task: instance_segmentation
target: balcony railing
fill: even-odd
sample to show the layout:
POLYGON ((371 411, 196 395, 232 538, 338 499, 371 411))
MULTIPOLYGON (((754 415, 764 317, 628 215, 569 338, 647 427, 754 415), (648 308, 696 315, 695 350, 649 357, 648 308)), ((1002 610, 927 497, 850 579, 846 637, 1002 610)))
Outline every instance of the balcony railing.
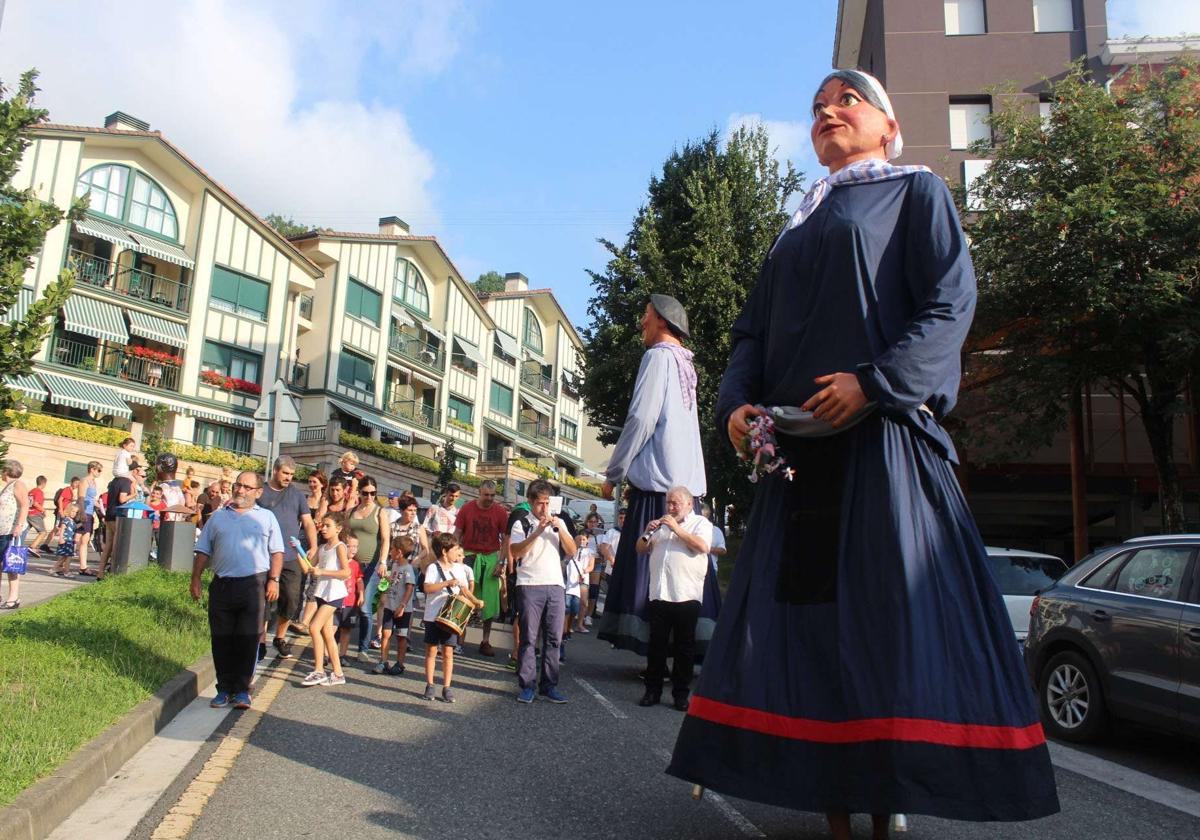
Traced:
POLYGON ((72 248, 67 256, 74 261, 78 282, 92 287, 104 289, 115 294, 153 304, 176 311, 185 313, 190 310, 191 286, 153 273, 129 267, 123 267, 113 261, 97 257, 72 248))
POLYGON ((541 373, 540 368, 536 369, 526 367, 521 370, 521 384, 528 389, 544 395, 552 400, 557 398, 557 385, 553 378, 547 377, 541 373))
POLYGON ((299 300, 299 316, 306 320, 311 321, 313 312, 313 295, 301 294, 299 300))
POLYGON ((491 464, 504 464, 504 449, 511 445, 505 444, 501 446, 491 447, 486 449, 480 463, 491 464))
POLYGON ((297 441, 299 442, 324 442, 327 432, 327 428, 324 424, 319 426, 309 426, 299 427, 297 441))
POLYGON ((441 410, 414 400, 398 400, 390 403, 386 409, 388 413, 433 430, 441 430, 441 410))
POLYGON ((93 344, 71 340, 57 334, 51 338, 48 358, 50 362, 79 370, 143 384, 149 387, 178 392, 180 380, 180 365, 137 356, 118 345, 102 342, 93 344))
POLYGON ((392 331, 389 337, 389 348, 392 352, 440 372, 444 372, 445 362, 445 353, 442 347, 429 344, 419 338, 392 331))
POLYGON ((529 437, 545 441, 552 444, 556 441, 553 430, 548 422, 539 422, 522 420, 519 425, 518 430, 523 434, 529 437))

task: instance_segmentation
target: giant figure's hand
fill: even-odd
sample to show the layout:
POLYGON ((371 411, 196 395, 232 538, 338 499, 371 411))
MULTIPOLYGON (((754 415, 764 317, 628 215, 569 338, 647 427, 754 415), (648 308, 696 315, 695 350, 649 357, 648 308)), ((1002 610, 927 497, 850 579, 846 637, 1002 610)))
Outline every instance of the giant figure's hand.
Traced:
POLYGON ((747 433, 749 420, 754 417, 762 415, 763 411, 750 404, 744 404, 736 409, 731 415, 727 425, 727 434, 735 450, 740 454, 742 450, 742 444, 747 433))
POLYGON ((857 376, 852 373, 840 372, 814 378, 815 385, 825 386, 805 402, 801 409, 812 411, 814 418, 827 421, 836 428, 845 423, 867 404, 868 400, 862 389, 857 376))

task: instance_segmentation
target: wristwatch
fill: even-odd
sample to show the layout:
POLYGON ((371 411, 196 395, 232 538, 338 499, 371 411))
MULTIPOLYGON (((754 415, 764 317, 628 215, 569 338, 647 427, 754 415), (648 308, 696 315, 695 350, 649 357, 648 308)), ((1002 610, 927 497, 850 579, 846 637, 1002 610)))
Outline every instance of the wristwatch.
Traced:
POLYGON ((274 582, 279 583, 280 581, 280 576, 274 576, 267 579, 271 582, 274 582))

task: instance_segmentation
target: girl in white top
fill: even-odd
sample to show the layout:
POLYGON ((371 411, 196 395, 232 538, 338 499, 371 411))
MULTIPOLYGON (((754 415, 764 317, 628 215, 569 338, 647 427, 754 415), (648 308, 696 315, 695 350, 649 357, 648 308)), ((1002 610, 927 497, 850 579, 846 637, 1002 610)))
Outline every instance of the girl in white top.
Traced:
POLYGON ((320 522, 319 532, 324 542, 318 550, 318 562, 315 566, 309 563, 303 552, 297 552, 302 570, 315 578, 314 596, 317 606, 316 614, 309 620, 309 630, 312 641, 315 668, 302 682, 302 686, 327 685, 340 685, 345 683, 332 619, 348 593, 346 581, 351 574, 347 547, 343 541, 346 534, 333 516, 327 514, 320 522), (332 674, 327 674, 323 667, 326 651, 329 657, 332 674))

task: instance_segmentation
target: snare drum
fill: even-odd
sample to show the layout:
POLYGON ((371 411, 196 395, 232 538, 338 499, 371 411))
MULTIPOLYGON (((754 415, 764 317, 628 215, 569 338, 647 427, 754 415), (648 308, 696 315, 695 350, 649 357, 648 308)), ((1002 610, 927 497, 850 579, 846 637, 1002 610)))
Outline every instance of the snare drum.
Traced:
POLYGON ((460 636, 464 634, 471 616, 474 610, 474 603, 462 594, 452 594, 443 605, 436 619, 436 623, 448 630, 460 636))

